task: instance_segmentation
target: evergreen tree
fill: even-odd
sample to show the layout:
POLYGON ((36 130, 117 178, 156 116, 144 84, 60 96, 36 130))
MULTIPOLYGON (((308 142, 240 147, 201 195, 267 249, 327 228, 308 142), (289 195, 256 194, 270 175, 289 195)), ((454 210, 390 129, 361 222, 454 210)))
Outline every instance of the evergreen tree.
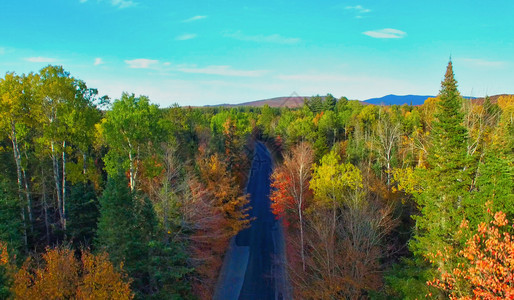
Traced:
POLYGON ((20 204, 15 195, 14 189, 4 177, 0 175, 0 240, 6 243, 10 253, 16 255, 22 254, 23 246, 23 221, 20 215, 20 204))
POLYGON ((323 104, 323 110, 326 111, 334 111, 336 106, 336 98, 331 94, 327 94, 324 99, 323 104))
POLYGON ((454 77, 452 62, 450 61, 447 67, 445 77, 441 84, 438 106, 432 124, 431 143, 428 149, 427 165, 418 166, 412 174, 414 176, 400 179, 400 185, 407 191, 412 193, 419 210, 419 214, 413 216, 415 221, 414 234, 409 243, 410 250, 414 253, 413 257, 405 259, 393 269, 387 279, 389 285, 395 292, 396 297, 415 299, 423 297, 429 293, 438 293, 433 287, 426 286, 426 282, 432 280, 438 273, 453 269, 454 262, 446 261, 441 254, 462 249, 462 241, 457 239, 455 235, 462 221, 469 212, 471 180, 470 167, 470 160, 467 153, 467 143, 468 133, 463 124, 462 99, 457 88, 457 82, 454 77))
POLYGON ((462 111, 462 103, 463 99, 457 89, 457 82, 454 77, 452 62, 450 61, 448 65, 445 77, 441 84, 442 87, 439 95, 438 110, 435 115, 436 119, 432 124, 433 144, 429 156, 429 162, 432 168, 440 170, 442 172, 450 172, 454 171, 459 172, 466 166, 466 144, 468 133, 463 124, 464 118, 464 114, 462 111))
POLYGON ((190 284, 186 277, 194 270, 188 266, 187 261, 189 257, 184 250, 184 246, 179 243, 172 241, 166 243, 159 239, 155 239, 149 242, 149 252, 148 271, 150 275, 150 288, 149 295, 154 299, 187 299, 191 298, 191 289, 190 284))
POLYGON ((68 214, 69 220, 67 228, 67 235, 75 246, 85 246, 87 247, 91 245, 96 231, 99 214, 99 203, 92 184, 80 182, 71 187, 71 190, 68 203, 68 214))
POLYGON ((116 177, 110 177, 105 190, 100 199, 101 208, 96 243, 99 250, 108 252, 115 266, 124 261, 125 269, 133 280, 133 286, 136 293, 136 298, 177 299, 189 297, 189 285, 184 276, 192 271, 186 265, 187 256, 179 246, 171 243, 165 243, 159 238, 158 221, 152 204, 148 198, 142 195, 137 195, 130 192, 127 178, 121 174, 116 177))
POLYGON ((322 96, 317 95, 310 98, 306 98, 304 103, 309 109, 309 110, 315 114, 319 113, 324 110, 322 109, 324 108, 322 96))
POLYGON ((510 157, 497 148, 492 151, 488 151, 484 156, 484 161, 480 168, 480 174, 477 179, 477 191, 473 196, 476 207, 476 213, 468 216, 471 226, 475 227, 482 222, 483 222, 487 215, 482 206, 487 200, 492 202, 493 211, 503 211, 510 218, 514 218, 514 202, 511 200, 514 199, 514 161, 512 156, 510 157))
MULTIPOLYGON (((422 192, 415 195, 415 199, 421 211, 420 215, 415 216, 417 230, 414 238, 411 242, 411 249, 416 254, 430 259, 439 267, 443 267, 443 262, 438 258, 431 255, 442 252, 459 245, 459 241, 454 241, 454 235, 465 215, 465 204, 469 195, 471 180, 469 164, 469 158, 467 152, 467 130, 463 125, 464 115, 461 110, 463 100, 457 89, 457 82, 454 77, 451 60, 450 61, 444 78, 439 96, 438 110, 435 115, 436 119, 433 123, 432 138, 432 144, 429 149, 427 169, 418 169, 418 178, 423 188, 422 192)), ((445 263, 444 267, 450 267, 445 263)))
POLYGON ((135 213, 135 202, 133 194, 130 191, 127 180, 121 173, 115 177, 109 177, 106 188, 99 200, 100 204, 100 215, 96 240, 96 245, 99 251, 104 251, 109 253, 112 262, 117 265, 123 262, 128 273, 134 280, 133 284, 136 289, 140 290, 142 289, 145 276, 146 262, 148 259, 148 253, 144 243, 145 239, 135 213))
POLYGON ((20 213, 20 208, 21 204, 16 196, 16 189, 13 182, 9 182, 0 172, 0 299, 9 299, 10 294, 9 290, 12 283, 12 279, 10 276, 10 266, 11 260, 15 257, 22 261, 23 259, 22 255, 24 246, 23 237, 23 225, 20 213))

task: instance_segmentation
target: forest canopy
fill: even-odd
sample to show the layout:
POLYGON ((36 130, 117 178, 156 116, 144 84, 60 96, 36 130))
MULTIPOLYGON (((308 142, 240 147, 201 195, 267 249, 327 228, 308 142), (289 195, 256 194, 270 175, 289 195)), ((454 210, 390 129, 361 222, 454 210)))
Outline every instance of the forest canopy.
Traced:
POLYGON ((288 272, 295 299, 332 299, 449 297, 453 299, 508 298, 514 295, 514 244, 512 240, 514 215, 514 96, 505 95, 493 102, 488 96, 481 102, 461 97, 450 60, 438 95, 419 106, 376 106, 329 95, 310 97, 301 108, 243 107, 158 107, 147 96, 124 93, 113 101, 57 65, 27 74, 6 73, 0 80, 0 298, 86 298, 94 296, 122 299, 211 299, 230 238, 250 225, 248 197, 244 192, 256 140, 264 143, 272 154, 275 166, 271 179, 271 210, 284 223, 288 272))

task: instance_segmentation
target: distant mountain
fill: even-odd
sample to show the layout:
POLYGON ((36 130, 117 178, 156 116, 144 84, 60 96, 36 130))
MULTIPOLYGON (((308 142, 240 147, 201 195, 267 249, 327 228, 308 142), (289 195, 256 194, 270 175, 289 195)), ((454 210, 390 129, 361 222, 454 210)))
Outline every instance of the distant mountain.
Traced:
POLYGON ((267 99, 253 101, 236 104, 230 104, 208 105, 209 106, 214 106, 233 107, 244 106, 257 107, 261 107, 267 104, 268 106, 273 107, 284 107, 295 108, 302 107, 304 103, 304 99, 309 97, 305 97, 294 95, 295 96, 283 97, 278 97, 267 99))
POLYGON ((279 97, 268 99, 254 101, 237 104, 234 106, 246 106, 261 107, 267 104, 271 107, 285 107, 294 108, 303 106, 305 98, 309 98, 310 97, 293 96, 289 97, 279 97))
MULTIPOLYGON (((288 97, 279 97, 235 104, 225 104, 215 105, 213 106, 236 107, 240 106, 261 107, 266 104, 272 107, 284 107, 295 108, 302 107, 305 99, 312 98, 295 95, 288 97)), ((360 102, 365 105, 401 105, 405 104, 410 105, 422 105, 426 99, 435 97, 437 96, 421 95, 393 95, 389 95, 378 98, 372 98, 360 102)), ((470 99, 477 103, 482 103, 485 98, 465 97, 466 99, 470 99)), ((504 96, 505 94, 497 95, 490 96, 492 102, 495 103, 500 96, 504 96)))
POLYGON ((405 104, 410 105, 422 105, 426 99, 436 96, 420 95, 404 95, 402 96, 398 95, 394 95, 390 94, 392 95, 388 95, 378 98, 372 98, 363 101, 369 104, 380 105, 401 105, 405 104))
MULTIPOLYGON (((278 97, 267 99, 253 101, 236 104, 228 104, 212 105, 214 106, 233 107, 244 106, 257 107, 261 107, 266 104, 271 107, 284 107, 295 108, 302 107, 304 103, 305 99, 308 99, 312 97, 293 95, 295 96, 283 97, 278 97)), ((361 102, 363 105, 368 103, 361 102)))
MULTIPOLYGON (((292 96, 290 97, 279 97, 261 100, 254 101, 231 105, 225 104, 220 106, 244 106, 261 107, 267 104, 271 107, 287 107, 294 108, 303 106, 304 100, 311 97, 292 96)), ((426 99, 433 96, 408 95, 404 96, 392 95, 388 95, 380 98, 374 98, 362 101, 361 100, 362 104, 387 105, 400 105, 404 104, 411 105, 419 105, 423 104, 426 99)))

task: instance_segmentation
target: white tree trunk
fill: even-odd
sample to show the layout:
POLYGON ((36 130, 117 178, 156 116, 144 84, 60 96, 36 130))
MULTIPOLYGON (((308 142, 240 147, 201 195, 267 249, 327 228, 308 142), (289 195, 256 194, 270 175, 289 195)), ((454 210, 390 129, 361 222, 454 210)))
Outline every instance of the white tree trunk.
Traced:
POLYGON ((62 191, 62 225, 64 230, 66 230, 66 201, 66 155, 65 153, 66 141, 63 141, 62 158, 62 187, 61 185, 62 191))
POLYGON ((131 191, 134 191, 135 185, 135 172, 134 159, 131 151, 129 151, 129 164, 130 162, 129 169, 129 179, 130 187, 131 191))
POLYGON ((51 155, 53 170, 53 175, 56 188, 57 198, 58 209, 59 213, 59 217, 62 225, 64 224, 63 221, 64 217, 62 213, 63 211, 62 193, 61 186, 60 174, 58 158, 57 158, 55 150, 54 141, 51 141, 51 155))
POLYGON ((26 224, 25 211, 23 203, 23 192, 21 160, 20 152, 18 146, 16 131, 15 124, 11 122, 11 138, 13 149, 13 153, 16 165, 17 173, 18 193, 20 201, 21 216, 23 223, 23 230, 24 242, 26 248, 28 245, 28 240, 26 224))

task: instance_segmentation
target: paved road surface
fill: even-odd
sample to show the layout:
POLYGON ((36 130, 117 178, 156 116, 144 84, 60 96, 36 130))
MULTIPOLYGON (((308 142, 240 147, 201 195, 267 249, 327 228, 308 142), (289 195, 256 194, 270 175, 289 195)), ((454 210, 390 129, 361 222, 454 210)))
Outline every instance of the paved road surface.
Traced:
POLYGON ((251 207, 250 216, 256 218, 248 229, 241 231, 232 241, 226 256, 214 298, 226 300, 237 299, 245 300, 250 299, 264 300, 269 299, 288 299, 287 284, 285 273, 285 258, 282 228, 271 212, 269 196, 270 188, 270 175, 272 171, 272 164, 270 154, 263 144, 257 143, 248 184, 247 191, 250 195, 250 203, 251 207))

